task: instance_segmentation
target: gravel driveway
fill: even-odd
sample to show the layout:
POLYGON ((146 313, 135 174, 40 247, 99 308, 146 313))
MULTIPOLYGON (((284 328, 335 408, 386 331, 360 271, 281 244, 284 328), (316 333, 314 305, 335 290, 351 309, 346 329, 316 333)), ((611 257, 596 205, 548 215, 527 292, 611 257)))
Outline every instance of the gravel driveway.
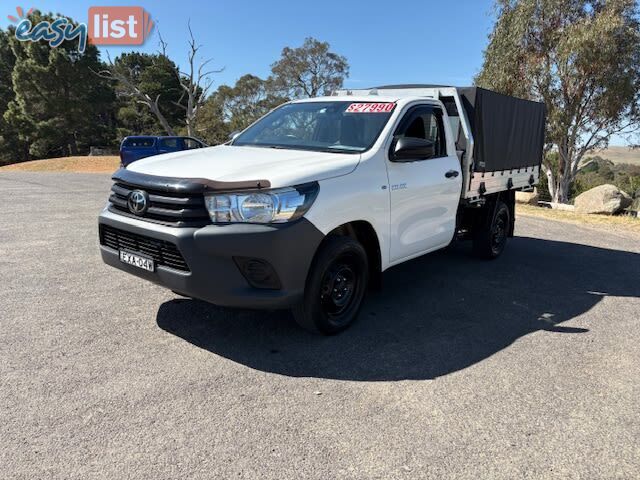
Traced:
POLYGON ((105 203, 110 183, 108 175, 1 173, 0 184, 0 476, 4 478, 111 478, 418 479, 542 479, 637 479, 640 475, 640 239, 630 233, 600 230, 529 217, 518 218, 516 235, 499 261, 487 262, 474 259, 465 245, 397 266, 384 275, 384 290, 369 295, 358 323, 344 334, 326 339, 300 330, 286 312, 234 311, 186 299, 101 264, 97 244, 97 213, 105 203))

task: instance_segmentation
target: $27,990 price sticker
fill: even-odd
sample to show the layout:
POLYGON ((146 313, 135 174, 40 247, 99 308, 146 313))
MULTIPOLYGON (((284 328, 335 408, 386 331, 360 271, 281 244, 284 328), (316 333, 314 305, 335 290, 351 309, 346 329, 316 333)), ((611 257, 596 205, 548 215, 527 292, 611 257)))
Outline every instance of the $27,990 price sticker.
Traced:
POLYGON ((345 111, 345 113, 387 113, 392 111, 396 104, 392 103, 384 102, 386 103, 351 103, 345 111))

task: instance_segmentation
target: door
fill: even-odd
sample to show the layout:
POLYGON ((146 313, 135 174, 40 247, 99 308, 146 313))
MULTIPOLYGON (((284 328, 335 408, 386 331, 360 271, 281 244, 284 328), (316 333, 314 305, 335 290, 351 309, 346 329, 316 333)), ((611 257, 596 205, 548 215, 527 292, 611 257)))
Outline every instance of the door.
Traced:
POLYGON ((177 137, 163 137, 159 139, 158 146, 158 153, 167 153, 182 150, 181 145, 181 139, 177 137))
POLYGON ((452 147, 448 152, 443 119, 443 112, 439 107, 431 105, 419 105, 410 108, 405 114, 394 133, 394 139, 388 154, 387 170, 389 179, 391 234, 390 257, 391 263, 397 263, 402 260, 446 246, 452 239, 455 231, 456 215, 460 197, 462 177, 460 163, 452 147), (408 147, 408 150, 399 151, 397 148, 408 147))
POLYGON ((186 150, 191 149, 203 148, 204 144, 201 142, 193 138, 189 137, 184 137, 183 141, 184 143, 182 148, 186 150))
POLYGON ((156 154, 156 141, 155 137, 126 137, 122 142, 120 150, 121 163, 124 167, 137 160, 151 156, 156 154))

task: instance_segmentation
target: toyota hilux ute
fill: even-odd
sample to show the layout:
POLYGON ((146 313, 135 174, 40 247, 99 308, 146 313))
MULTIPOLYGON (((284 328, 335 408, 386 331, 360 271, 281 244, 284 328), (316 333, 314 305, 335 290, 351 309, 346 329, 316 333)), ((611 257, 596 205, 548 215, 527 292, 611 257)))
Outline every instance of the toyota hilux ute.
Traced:
POLYGON ((448 246, 454 239, 471 239, 477 255, 490 259, 500 256, 514 230, 514 191, 532 189, 539 179, 544 139, 545 105, 473 87, 465 88, 419 85, 402 85, 336 92, 333 96, 292 101, 276 108, 223 145, 156 156, 136 162, 116 172, 108 203, 98 218, 101 256, 107 264, 185 295, 223 306, 264 309, 291 309, 300 326, 326 334, 338 333, 355 321, 368 288, 380 285, 382 272, 395 265, 448 246))

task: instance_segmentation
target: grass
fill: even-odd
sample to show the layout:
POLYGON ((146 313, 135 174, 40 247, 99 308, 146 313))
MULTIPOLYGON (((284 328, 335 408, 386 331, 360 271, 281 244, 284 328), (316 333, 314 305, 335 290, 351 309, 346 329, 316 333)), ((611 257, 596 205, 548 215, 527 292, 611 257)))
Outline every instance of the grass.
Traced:
POLYGON ((81 173, 111 173, 119 168, 120 160, 118 156, 78 156, 74 157, 68 157, 39 160, 7 165, 0 167, 0 172, 9 171, 38 172, 58 172, 81 173))
POLYGON ((563 211, 523 204, 516 204, 516 215, 531 216, 573 224, 590 226, 610 230, 618 230, 637 233, 640 233, 640 218, 621 215, 615 216, 588 214, 581 214, 569 211, 563 211))

